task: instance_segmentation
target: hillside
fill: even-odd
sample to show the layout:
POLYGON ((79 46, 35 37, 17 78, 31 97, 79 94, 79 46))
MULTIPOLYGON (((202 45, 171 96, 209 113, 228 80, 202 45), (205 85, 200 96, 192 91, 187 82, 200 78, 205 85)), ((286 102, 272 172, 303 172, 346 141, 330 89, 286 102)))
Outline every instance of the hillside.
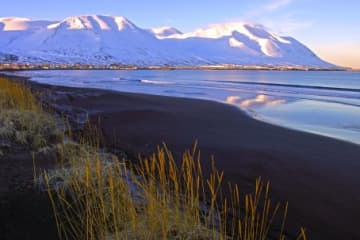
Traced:
POLYGON ((61 21, 32 20, 25 18, 18 18, 14 17, 0 18, 0 63, 52 63, 71 64, 75 63, 88 64, 119 64, 141 66, 188 66, 221 65, 229 64, 238 65, 303 66, 307 67, 330 68, 335 66, 320 59, 307 47, 292 37, 283 37, 270 32, 260 25, 242 22, 215 24, 192 32, 184 33, 172 27, 163 27, 151 29, 143 29, 124 17, 118 17, 98 15, 81 16, 69 17, 61 21))

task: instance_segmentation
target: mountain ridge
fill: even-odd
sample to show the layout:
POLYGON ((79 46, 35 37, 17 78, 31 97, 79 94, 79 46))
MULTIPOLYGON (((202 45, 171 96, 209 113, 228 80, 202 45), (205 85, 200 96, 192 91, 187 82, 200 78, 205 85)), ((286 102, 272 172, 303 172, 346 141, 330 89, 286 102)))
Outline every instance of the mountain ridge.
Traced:
POLYGON ((172 27, 164 27, 149 29, 141 28, 125 17, 105 15, 81 15, 68 17, 61 21, 33 20, 26 18, 8 17, 0 18, 0 55, 11 55, 16 56, 18 60, 6 61, 0 56, 0 62, 33 63, 49 63, 70 64, 74 63, 87 64, 118 64, 140 66, 191 66, 214 65, 247 65, 298 66, 324 68, 337 67, 332 64, 320 59, 308 48, 294 38, 280 36, 269 31, 261 25, 247 22, 238 22, 214 24, 186 33, 172 27))

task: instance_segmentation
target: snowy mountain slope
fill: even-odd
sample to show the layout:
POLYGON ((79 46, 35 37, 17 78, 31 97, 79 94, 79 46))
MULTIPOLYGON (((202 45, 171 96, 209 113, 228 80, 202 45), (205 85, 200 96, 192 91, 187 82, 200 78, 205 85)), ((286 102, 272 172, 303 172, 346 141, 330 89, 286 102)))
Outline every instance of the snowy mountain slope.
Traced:
POLYGON ((6 57, 0 57, 0 62, 12 61, 36 63, 73 63, 106 64, 112 63, 143 66, 158 65, 186 66, 231 64, 248 65, 268 65, 322 67, 326 68, 334 66, 317 57, 310 49, 291 37, 282 37, 267 31, 263 26, 244 22, 217 24, 188 33, 183 33, 174 28, 168 27, 156 28, 148 30, 140 28, 124 17, 118 17, 98 15, 86 15, 69 17, 61 21, 37 21, 24 18, 0 18, 0 53, 6 57))
POLYGON ((10 17, 6 18, 0 18, 0 30, 5 31, 25 31, 30 30, 28 31, 45 28, 50 24, 55 23, 54 21, 38 20, 39 21, 29 19, 27 18, 23 18, 10 17))
POLYGON ((170 37, 174 35, 179 35, 184 34, 179 30, 178 29, 171 27, 166 27, 168 26, 164 27, 154 28, 150 29, 150 33, 151 31, 156 37, 161 39, 164 38, 170 37))

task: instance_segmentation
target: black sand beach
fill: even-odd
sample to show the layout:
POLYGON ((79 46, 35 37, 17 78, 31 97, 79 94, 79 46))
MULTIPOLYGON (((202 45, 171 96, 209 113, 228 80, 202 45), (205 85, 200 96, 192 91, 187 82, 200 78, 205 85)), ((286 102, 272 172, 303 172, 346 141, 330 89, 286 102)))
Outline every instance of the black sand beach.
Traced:
MULTIPOLYGON (((69 112, 88 113, 93 122, 99 123, 104 133, 106 145, 124 150, 135 155, 139 153, 146 155, 153 152, 160 143, 165 142, 171 151, 178 155, 198 140, 204 166, 208 163, 212 154, 215 158, 217 167, 225 172, 226 180, 239 184, 241 191, 251 190, 255 180, 258 176, 271 181, 271 195, 277 200, 290 201, 288 224, 290 231, 303 226, 307 229, 308 239, 360 239, 360 233, 357 229, 360 216, 360 174, 360 146, 354 144, 312 134, 291 130, 254 120, 235 107, 208 101, 115 92, 91 89, 79 89, 44 85, 32 83, 34 89, 45 92, 47 96, 52 96, 51 104, 60 110, 65 110, 69 112)), ((17 208, 16 214, 2 213, 11 211, 1 202, 2 210, 0 224, 0 232, 14 232, 14 228, 24 232, 20 236, 25 236, 27 230, 29 238, 17 238, 15 233, 6 239, 49 239, 48 235, 39 232, 37 236, 29 234, 34 234, 34 229, 42 229, 48 233, 52 232, 49 221, 28 221, 29 227, 24 229, 24 216, 29 214, 27 201, 36 201, 32 196, 15 203, 17 208)), ((10 171, 3 171, 0 197, 9 201, 18 194, 16 189, 5 185, 11 181, 5 180, 10 171)), ((17 168, 23 165, 22 161, 14 164, 14 159, 0 159, 0 169, 17 168)), ((39 212, 46 217, 48 206, 41 204, 39 212)), ((17 175, 18 179, 24 177, 21 171, 17 175)))

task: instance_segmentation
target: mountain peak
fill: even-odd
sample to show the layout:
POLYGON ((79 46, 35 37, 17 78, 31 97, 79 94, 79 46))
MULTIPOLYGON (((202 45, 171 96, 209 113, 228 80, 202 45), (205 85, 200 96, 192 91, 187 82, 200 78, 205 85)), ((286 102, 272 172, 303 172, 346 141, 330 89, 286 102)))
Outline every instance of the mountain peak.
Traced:
POLYGON ((240 21, 236 21, 238 22, 228 22, 224 23, 212 24, 204 28, 196 29, 195 31, 184 34, 179 38, 183 38, 194 37, 211 38, 215 38, 213 39, 220 38, 226 36, 231 36, 234 32, 238 32, 250 37, 254 37, 255 33, 263 33, 262 36, 256 36, 259 37, 263 37, 266 35, 270 35, 268 34, 263 34, 268 32, 264 29, 266 28, 261 25, 247 22, 240 21))
POLYGON ((245 22, 232 22, 215 24, 184 34, 172 27, 162 27, 149 30, 140 28, 126 18, 121 16, 95 15, 81 15, 69 17, 61 21, 56 22, 32 20, 25 18, 0 18, 0 48, 2 53, 16 56, 19 62, 90 63, 99 63, 106 64, 115 63, 129 65, 182 65, 220 65, 224 64, 245 65, 322 66, 333 66, 321 60, 309 49, 304 45, 292 38, 279 36, 269 31, 261 25, 245 22))
POLYGON ((137 26, 125 17, 121 16, 116 16, 118 17, 114 17, 115 22, 117 23, 118 29, 118 30, 122 30, 126 28, 134 29, 138 28, 137 26))
POLYGON ((79 16, 74 16, 66 18, 62 21, 48 26, 48 29, 63 28, 70 30, 118 30, 120 31, 126 29, 134 29, 138 27, 126 18, 121 16, 96 15, 81 15, 79 16))
POLYGON ((17 21, 28 21, 32 20, 28 18, 14 17, 8 16, 10 17, 2 17, 0 18, 0 22, 4 22, 17 21))
POLYGON ((32 31, 46 28, 47 25, 55 23, 53 22, 55 21, 39 20, 33 20, 28 18, 12 17, 2 17, 4 18, 0 18, 0 31, 10 31, 8 32, 15 31, 32 31))
POLYGON ((169 37, 173 35, 182 34, 184 34, 181 31, 173 27, 165 26, 163 27, 153 28, 149 30, 156 36, 156 37, 161 38, 169 37))

